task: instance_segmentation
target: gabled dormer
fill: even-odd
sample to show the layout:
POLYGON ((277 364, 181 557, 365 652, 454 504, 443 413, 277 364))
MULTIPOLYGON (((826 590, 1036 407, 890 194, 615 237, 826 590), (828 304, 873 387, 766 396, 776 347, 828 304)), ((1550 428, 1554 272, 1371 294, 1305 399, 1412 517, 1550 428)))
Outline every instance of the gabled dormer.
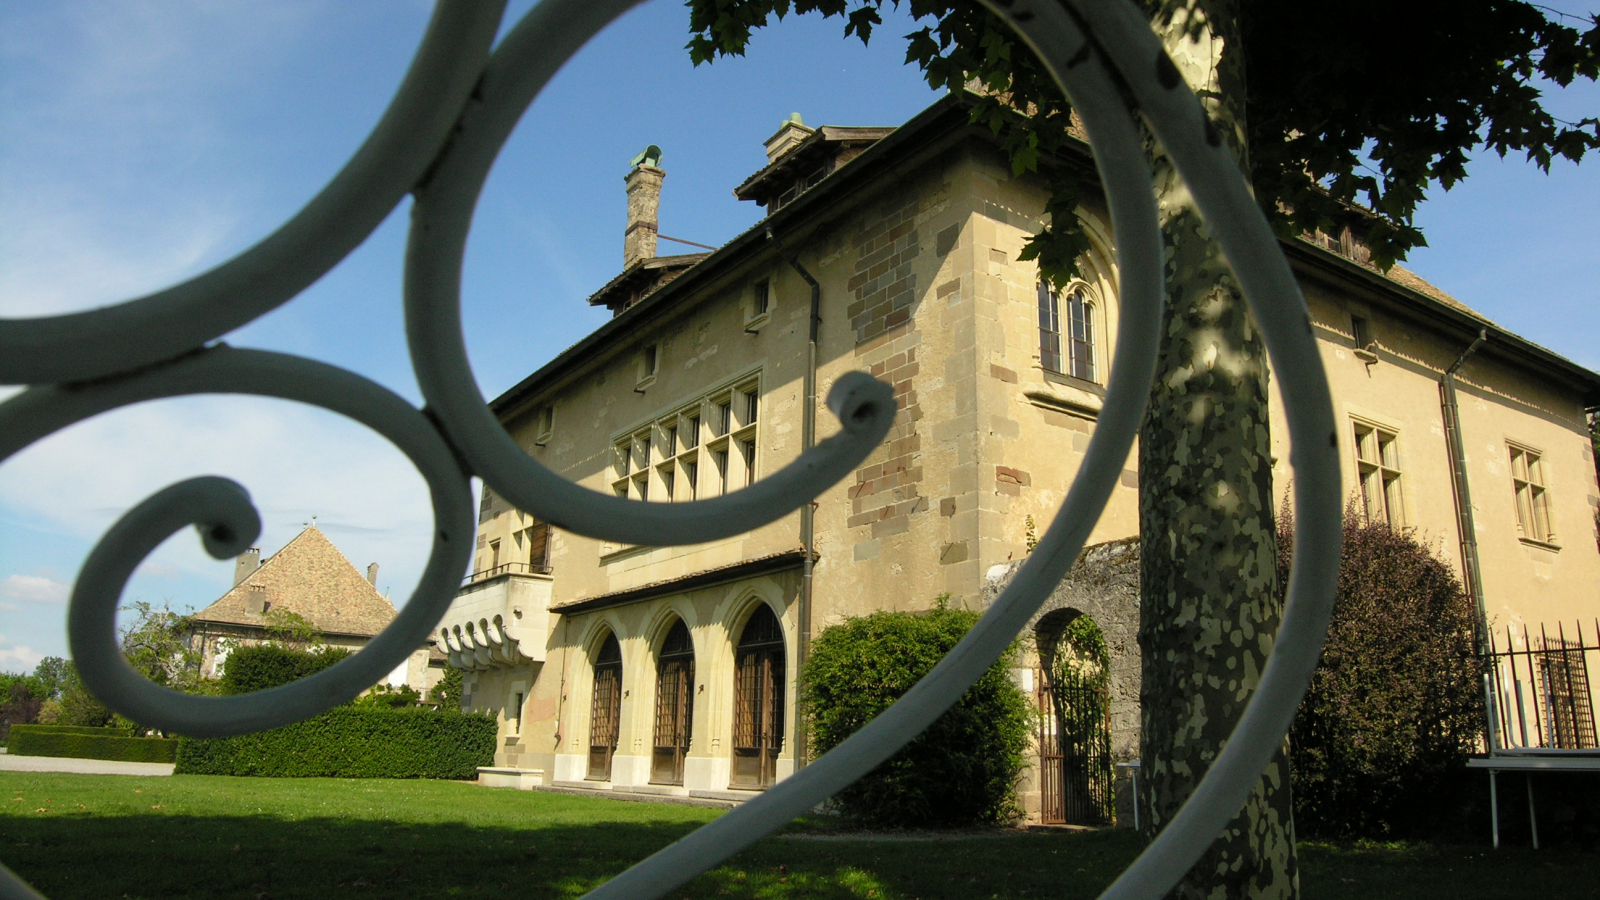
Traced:
POLYGON ((817 183, 895 129, 884 127, 848 127, 824 126, 814 129, 803 124, 799 113, 793 113, 765 143, 768 164, 734 189, 734 195, 741 200, 751 200, 761 204, 769 216, 817 183))

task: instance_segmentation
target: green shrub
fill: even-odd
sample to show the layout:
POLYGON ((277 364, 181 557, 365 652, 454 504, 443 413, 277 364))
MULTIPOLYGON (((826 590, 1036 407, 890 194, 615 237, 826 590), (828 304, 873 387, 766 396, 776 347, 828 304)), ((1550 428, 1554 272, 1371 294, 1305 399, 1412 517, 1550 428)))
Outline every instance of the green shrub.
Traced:
POLYGON ((170 763, 175 762, 178 742, 171 739, 148 737, 132 737, 120 730, 71 726, 16 725, 12 727, 8 751, 11 755, 59 757, 137 762, 170 763))
POLYGON ((346 648, 329 648, 316 652, 288 647, 279 644, 267 643, 236 648, 227 657, 221 682, 221 693, 226 694, 244 694, 268 689, 288 684, 326 669, 353 654, 346 648))
POLYGON ((227 738, 207 739, 180 738, 177 760, 177 773, 277 777, 352 777, 474 779, 478 767, 492 765, 497 731, 496 720, 484 715, 419 709, 387 709, 344 706, 305 721, 269 731, 227 738))
MULTIPOLYGON (((966 694, 928 729, 882 765, 835 796, 843 813, 866 824, 879 827, 949 827, 1000 822, 1017 816, 1016 787, 1033 721, 1030 706, 1008 672, 1013 662, 1010 654, 997 661, 966 694)), ((801 689, 814 752, 819 754, 839 744, 910 689, 973 627, 977 613, 939 608, 924 614, 879 612, 829 628, 816 638, 801 676, 801 689)))
POLYGON ((450 667, 429 694, 429 699, 439 704, 444 709, 455 710, 461 707, 463 684, 463 670, 450 667))
MULTIPOLYGON (((1428 833, 1456 806, 1451 796, 1485 726, 1481 663, 1474 651, 1474 610, 1451 566, 1432 556, 1410 531, 1397 531, 1384 524, 1368 524, 1352 509, 1345 517, 1342 554, 1335 605, 1325 648, 1290 735, 1295 825, 1302 836, 1369 837, 1428 833)), ((1291 522, 1279 522, 1280 584, 1286 585, 1291 553, 1291 522)))

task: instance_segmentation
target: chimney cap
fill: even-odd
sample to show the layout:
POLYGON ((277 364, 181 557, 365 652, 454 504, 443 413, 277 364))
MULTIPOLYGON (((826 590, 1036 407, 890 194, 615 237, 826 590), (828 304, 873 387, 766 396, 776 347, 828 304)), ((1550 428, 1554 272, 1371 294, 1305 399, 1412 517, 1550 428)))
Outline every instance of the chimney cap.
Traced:
POLYGON ((662 152, 658 145, 650 144, 632 159, 630 166, 635 167, 642 165, 659 168, 662 152))

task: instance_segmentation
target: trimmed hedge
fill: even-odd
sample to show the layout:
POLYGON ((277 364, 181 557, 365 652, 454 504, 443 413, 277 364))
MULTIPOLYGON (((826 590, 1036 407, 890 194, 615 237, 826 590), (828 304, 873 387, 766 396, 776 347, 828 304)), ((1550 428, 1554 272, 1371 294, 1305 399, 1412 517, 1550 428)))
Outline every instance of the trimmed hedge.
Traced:
POLYGON ((11 729, 8 753, 12 755, 111 760, 131 762, 172 763, 176 761, 178 741, 173 739, 129 736, 122 730, 74 726, 14 725, 11 729))
POLYGON ((226 659, 220 681, 223 695, 235 695, 262 691, 292 683, 322 671, 352 655, 350 649, 335 647, 325 647, 316 652, 272 644, 261 644, 235 648, 226 659))
POLYGON ((308 777, 469 779, 477 777, 477 767, 493 765, 497 728, 495 720, 485 715, 431 710, 341 707, 306 721, 264 732, 227 738, 201 739, 179 738, 176 773, 276 777, 308 777))
POLYGON ((62 725, 24 724, 20 723, 13 728, 24 728, 39 733, 69 734, 99 736, 119 735, 124 736, 134 736, 119 728, 114 728, 91 726, 62 725))

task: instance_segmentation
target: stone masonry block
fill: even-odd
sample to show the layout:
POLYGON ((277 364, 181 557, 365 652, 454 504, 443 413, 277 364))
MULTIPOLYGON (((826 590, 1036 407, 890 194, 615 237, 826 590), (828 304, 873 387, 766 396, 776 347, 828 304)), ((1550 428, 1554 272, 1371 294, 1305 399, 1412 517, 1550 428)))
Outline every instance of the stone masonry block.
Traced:
POLYGON ((965 561, 968 557, 968 541, 946 543, 941 549, 939 559, 941 565, 949 565, 965 561))
POLYGON ((1031 486, 1031 475, 1024 471, 1008 467, 996 465, 996 483, 1006 483, 1024 486, 1031 486))
POLYGON ((905 533, 909 530, 909 521, 907 517, 901 516, 877 522, 872 525, 872 535, 874 540, 893 535, 905 533))

